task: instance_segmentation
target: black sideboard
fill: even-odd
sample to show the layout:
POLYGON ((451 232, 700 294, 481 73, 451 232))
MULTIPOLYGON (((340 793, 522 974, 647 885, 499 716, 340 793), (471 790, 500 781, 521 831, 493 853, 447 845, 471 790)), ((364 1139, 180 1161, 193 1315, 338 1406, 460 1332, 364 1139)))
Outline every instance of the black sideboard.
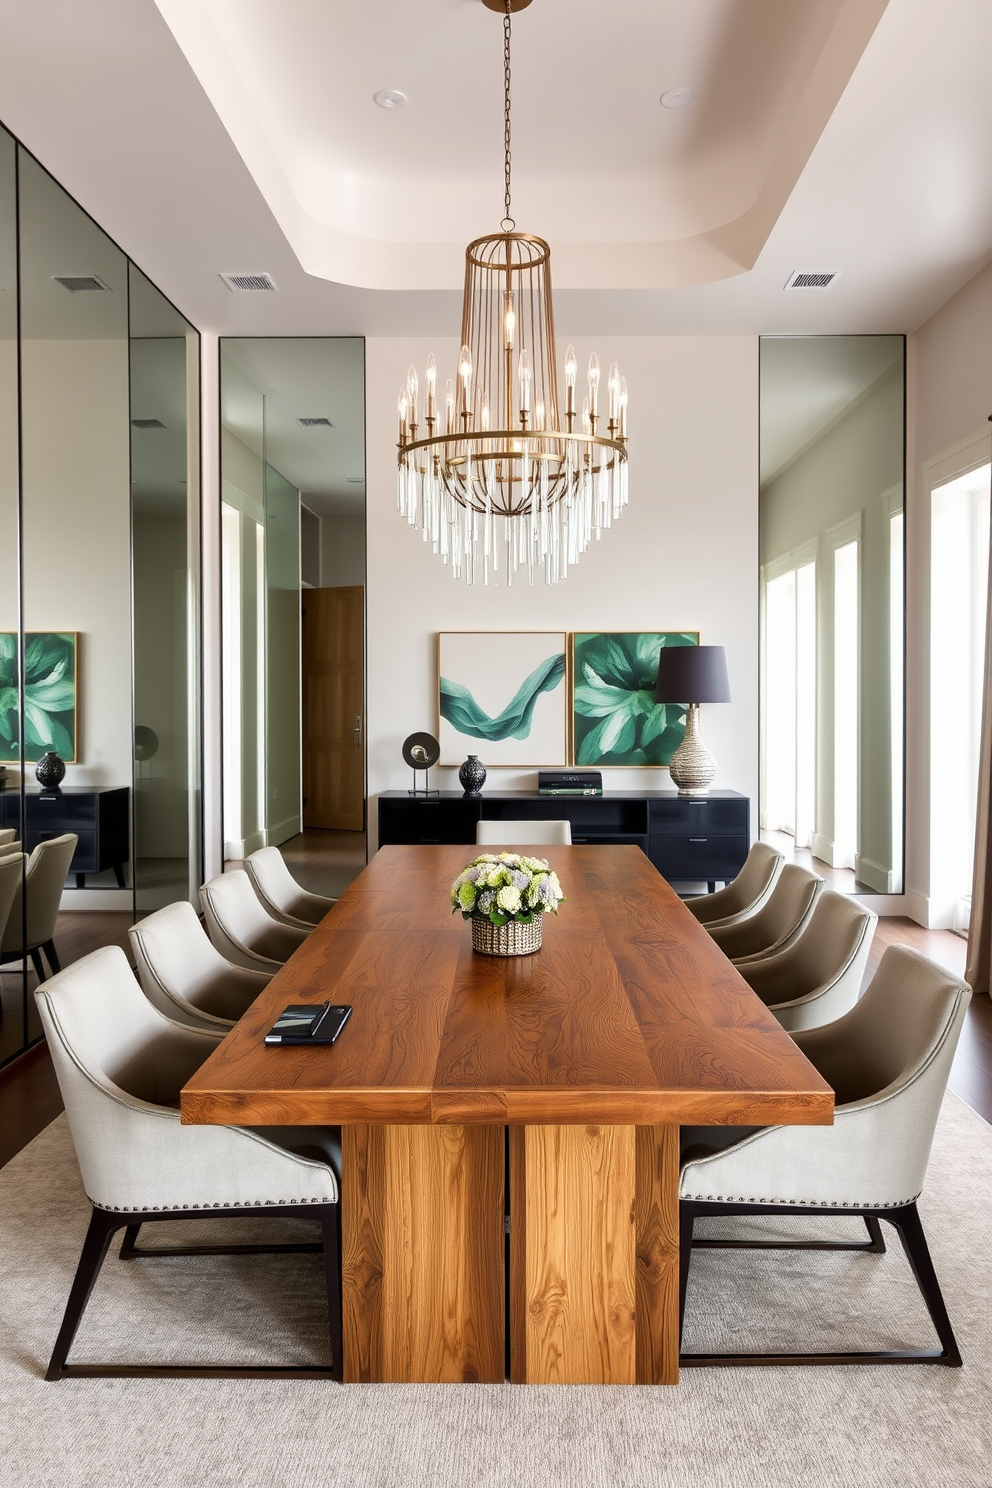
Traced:
POLYGON ((633 844, 639 847, 669 882, 707 882, 710 889, 737 876, 750 846, 749 798, 734 791, 714 790, 703 796, 681 796, 676 791, 608 792, 598 796, 546 796, 534 791, 486 791, 474 798, 452 790, 426 796, 391 790, 378 796, 379 844, 474 843, 478 820, 567 819, 571 825, 573 843, 633 844))
POLYGON ((85 888, 85 875, 113 868, 118 886, 125 887, 125 867, 130 855, 130 792, 128 787, 65 787, 58 794, 46 793, 34 788, 25 792, 26 828, 21 831, 19 791, 9 788, 0 792, 0 827, 15 828, 28 853, 40 842, 67 833, 75 833, 79 838, 69 871, 74 874, 77 888, 85 888))

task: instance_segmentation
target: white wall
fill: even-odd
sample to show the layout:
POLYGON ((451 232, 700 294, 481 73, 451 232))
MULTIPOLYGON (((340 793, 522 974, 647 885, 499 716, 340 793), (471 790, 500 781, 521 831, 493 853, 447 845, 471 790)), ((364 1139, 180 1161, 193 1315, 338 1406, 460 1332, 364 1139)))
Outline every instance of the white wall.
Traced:
POLYGON ((366 576, 366 520, 364 516, 326 516, 321 518, 321 587, 356 586, 364 585, 366 576))
MULTIPOLYGON (((435 633, 446 629, 699 630, 703 643, 726 645, 734 702, 704 709, 703 737, 719 763, 715 785, 747 793, 752 799, 752 830, 756 830, 757 760, 757 339, 750 337, 601 338, 594 343, 575 339, 580 367, 596 348, 602 367, 617 359, 630 387, 630 504, 620 523, 590 547, 577 568, 558 586, 468 587, 458 582, 396 512, 395 391, 411 361, 421 369, 433 349, 442 383, 458 356, 455 342, 381 338, 367 341, 368 719, 368 794, 410 785, 410 773, 400 757, 401 742, 411 731, 438 729, 435 633)), ((670 788, 668 770, 610 771, 608 787, 670 788)), ((535 773, 497 769, 490 773, 490 785, 507 788, 532 786, 535 773)), ((433 784, 457 789, 455 770, 437 770, 433 784)), ((370 799, 370 843, 377 841, 374 802, 370 799)), ((562 349, 569 339, 567 330, 557 338, 562 349)))
POLYGON ((944 922, 946 906, 931 902, 930 857, 930 810, 940 810, 939 791, 931 791, 929 636, 930 626, 929 598, 931 487, 989 459, 991 445, 988 418, 992 410, 992 265, 986 267, 918 330, 910 345, 907 543, 907 908, 912 917, 925 925, 944 922))

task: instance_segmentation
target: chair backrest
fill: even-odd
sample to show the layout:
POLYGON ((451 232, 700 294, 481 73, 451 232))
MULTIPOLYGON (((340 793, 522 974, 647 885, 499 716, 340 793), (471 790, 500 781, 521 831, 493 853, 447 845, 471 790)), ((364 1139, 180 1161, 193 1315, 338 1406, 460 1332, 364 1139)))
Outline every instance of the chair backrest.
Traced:
POLYGON ((759 841, 752 844, 744 864, 736 878, 723 889, 711 895, 702 895, 686 901, 687 907, 701 923, 738 914, 750 909, 757 909, 771 892, 785 861, 783 855, 769 844, 759 841))
POLYGON ((4 828, 0 830, 0 847, 12 844, 16 838, 16 828, 4 828))
MULTIPOLYGON (((143 991, 157 1009, 168 1017, 182 1019, 183 1009, 176 1006, 176 999, 217 1016, 225 1016, 210 995, 235 975, 250 981, 250 975, 232 965, 216 950, 202 926, 194 908, 188 901, 179 901, 160 909, 131 927, 128 932, 135 958, 137 975, 143 991)), ((264 984, 264 977, 260 977, 259 991, 264 984)))
POLYGON ((570 821, 562 819, 541 819, 537 820, 481 820, 477 823, 476 840, 477 845, 496 845, 513 846, 537 844, 546 845, 572 845, 570 821))
MULTIPOLYGON (((768 1005, 796 1002, 823 988, 835 989, 843 978, 844 996, 842 1002, 831 993, 828 1009, 815 1018, 816 1023, 831 1021, 846 1012, 857 999, 877 919, 876 915, 856 900, 829 890, 820 893, 810 917, 801 934, 784 950, 742 966, 742 974, 768 1005)), ((786 1028, 813 1026, 786 1020, 786 1028)))
POLYGON ((39 843, 30 856, 21 886, 11 907, 2 941, 2 951, 7 952, 30 949, 53 940, 62 893, 78 841, 77 835, 69 833, 39 843), (21 895, 22 891, 26 905, 26 941, 21 945, 21 895))
POLYGON ((795 1035, 800 1048, 835 1090, 839 1121, 868 1116, 875 1137, 864 1140, 878 1174, 878 1193, 901 1196, 904 1203, 913 1200, 922 1188, 936 1123, 971 992, 968 983, 906 946, 887 947, 875 975, 857 1005, 835 1022, 795 1035))
POLYGON ((283 914, 294 915, 294 906, 301 897, 301 889, 290 873, 278 848, 271 846, 257 850, 244 860, 244 866, 254 890, 261 901, 283 914))
MULTIPOLYGON (((24 862, 23 854, 13 853, 0 857, 0 939, 2 939, 10 912, 20 889, 24 862)), ((19 938, 20 929, 16 932, 19 938)))
POLYGON ((0 858, 23 851, 22 843, 14 837, 12 833, 5 841, 0 842, 0 858))
POLYGON ((217 876, 200 889, 201 904, 211 941, 220 953, 237 964, 255 966, 259 960, 282 964, 305 939, 307 932, 279 922, 269 915, 254 891, 247 873, 241 868, 217 876))
POLYGON ((823 887, 823 878, 796 864, 787 862, 782 868, 769 898, 754 915, 738 923, 723 927, 712 927, 709 932, 728 957, 733 958, 768 952, 777 947, 782 948, 799 933, 812 911, 817 897, 823 887))

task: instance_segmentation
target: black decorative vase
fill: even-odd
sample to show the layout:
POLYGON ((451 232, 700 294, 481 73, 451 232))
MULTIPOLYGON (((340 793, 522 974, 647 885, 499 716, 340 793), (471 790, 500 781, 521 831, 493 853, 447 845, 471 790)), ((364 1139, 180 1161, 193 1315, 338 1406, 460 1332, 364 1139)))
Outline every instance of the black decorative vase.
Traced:
POLYGON ((65 764, 55 751, 47 751, 37 763, 35 769, 35 776, 44 791, 57 793, 65 776, 66 770, 65 764))
POLYGON ((486 768, 477 755, 470 754, 466 760, 459 768, 458 777, 466 796, 478 796, 487 777, 487 772, 486 768))

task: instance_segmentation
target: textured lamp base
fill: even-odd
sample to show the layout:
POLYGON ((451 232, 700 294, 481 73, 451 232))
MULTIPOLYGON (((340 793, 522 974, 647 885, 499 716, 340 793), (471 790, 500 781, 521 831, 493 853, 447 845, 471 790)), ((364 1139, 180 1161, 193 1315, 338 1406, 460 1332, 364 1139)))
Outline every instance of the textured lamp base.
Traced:
POLYGON ((705 794, 716 774, 716 762, 711 753, 702 746, 699 727, 699 704, 689 704, 686 710, 685 738, 673 755, 670 764, 670 773, 673 784, 677 786, 681 795, 694 795, 705 794))

